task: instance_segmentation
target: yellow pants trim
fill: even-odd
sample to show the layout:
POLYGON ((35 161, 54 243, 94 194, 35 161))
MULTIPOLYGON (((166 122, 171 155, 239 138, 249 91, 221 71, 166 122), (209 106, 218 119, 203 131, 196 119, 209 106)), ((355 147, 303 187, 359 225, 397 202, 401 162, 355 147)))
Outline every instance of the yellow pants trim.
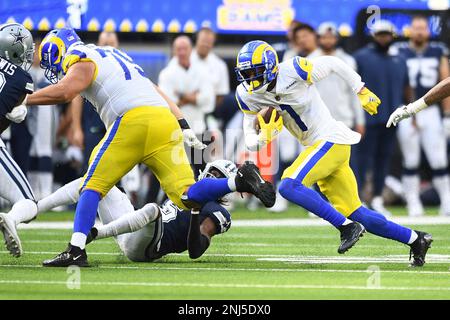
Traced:
POLYGON ((301 181, 303 185, 310 187, 314 184, 317 183, 321 191, 327 198, 337 211, 347 217, 362 205, 359 197, 357 184, 355 176, 349 164, 351 150, 351 146, 335 144, 324 141, 320 141, 302 151, 293 164, 284 171, 282 179, 289 178, 301 181))
POLYGON ((127 173, 137 164, 144 162, 160 182, 162 188, 171 200, 179 207, 187 209, 181 201, 181 197, 188 187, 196 182, 184 148, 182 133, 177 121, 168 108, 159 107, 138 107, 129 111, 117 119, 108 130, 103 138, 93 151, 89 160, 90 165, 81 185, 81 189, 90 189, 99 192, 102 197, 127 173))

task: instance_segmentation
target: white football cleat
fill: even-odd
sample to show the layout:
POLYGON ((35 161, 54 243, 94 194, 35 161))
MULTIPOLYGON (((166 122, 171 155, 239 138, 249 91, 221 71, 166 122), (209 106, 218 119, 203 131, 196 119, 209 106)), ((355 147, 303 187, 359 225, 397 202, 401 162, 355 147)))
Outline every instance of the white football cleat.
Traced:
POLYGON ((388 217, 392 216, 392 213, 385 208, 383 198, 380 196, 376 196, 378 197, 374 197, 372 201, 370 206, 373 210, 378 212, 379 213, 380 213, 386 217, 388 217))
POLYGON ((0 230, 3 234, 5 240, 5 244, 8 251, 15 257, 20 257, 23 253, 20 239, 18 235, 15 223, 9 218, 7 214, 4 213, 0 213, 0 230))

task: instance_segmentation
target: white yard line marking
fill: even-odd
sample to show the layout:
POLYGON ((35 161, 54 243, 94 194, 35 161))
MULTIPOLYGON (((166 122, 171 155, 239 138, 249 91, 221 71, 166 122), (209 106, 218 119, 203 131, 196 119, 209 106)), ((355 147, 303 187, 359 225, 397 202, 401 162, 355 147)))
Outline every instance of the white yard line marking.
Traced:
MULTIPOLYGON (((242 268, 222 267, 224 268, 216 267, 173 267, 165 265, 161 266, 111 266, 99 265, 98 269, 125 270, 132 270, 141 271, 145 270, 168 271, 211 271, 221 272, 226 271, 234 272, 239 271, 262 272, 276 272, 309 273, 325 272, 328 273, 367 273, 367 270, 353 269, 317 269, 285 268, 242 268)), ((380 270, 381 273, 398 273, 413 274, 450 275, 450 271, 423 271, 415 269, 413 270, 380 270)), ((43 269, 42 265, 0 265, 0 268, 20 268, 43 269)))
MULTIPOLYGON (((302 227, 306 226, 310 227, 315 226, 331 226, 327 222, 321 219, 312 218, 307 218, 303 219, 273 219, 251 220, 236 220, 232 222, 232 227, 302 227)), ((450 225, 450 217, 432 216, 428 217, 419 217, 415 218, 405 217, 393 217, 391 220, 396 223, 408 225, 450 225)), ((38 222, 32 222, 28 224, 23 224, 19 225, 19 229, 73 229, 73 223, 69 221, 65 222, 38 222)))
MULTIPOLYGON (((267 289, 333 289, 340 290, 345 289, 352 290, 403 291, 450 291, 450 287, 405 287, 395 286, 379 287, 332 285, 316 285, 294 284, 285 285, 281 284, 277 285, 269 284, 247 284, 225 283, 183 283, 161 282, 118 282, 86 281, 82 281, 81 286, 130 286, 153 287, 159 286, 168 287, 192 287, 215 288, 233 288, 252 289, 256 288, 267 289)), ((53 285, 67 285, 67 281, 55 281, 33 280, 17 280, 12 279, 8 280, 0 280, 0 284, 8 284, 53 285)))
MULTIPOLYGON (((360 256, 356 257, 352 256, 341 257, 337 256, 313 256, 297 255, 275 254, 238 254, 216 253, 206 253, 203 257, 238 257, 257 258, 257 260, 266 261, 297 263, 310 263, 315 264, 340 263, 344 264, 359 263, 389 263, 394 264, 398 263, 403 264, 408 262, 408 255, 393 255, 377 257, 371 256, 360 256)), ((450 255, 430 254, 426 258, 427 263, 450 263, 450 255)), ((123 255, 121 252, 90 252, 89 255, 118 256, 123 255)), ((26 251, 25 254, 42 255, 54 255, 58 254, 57 252, 47 251, 26 251)), ((8 254, 8 251, 0 251, 0 254, 8 254)), ((186 253, 178 254, 178 256, 187 256, 187 252, 186 253)), ((175 254, 168 256, 176 256, 175 254)))

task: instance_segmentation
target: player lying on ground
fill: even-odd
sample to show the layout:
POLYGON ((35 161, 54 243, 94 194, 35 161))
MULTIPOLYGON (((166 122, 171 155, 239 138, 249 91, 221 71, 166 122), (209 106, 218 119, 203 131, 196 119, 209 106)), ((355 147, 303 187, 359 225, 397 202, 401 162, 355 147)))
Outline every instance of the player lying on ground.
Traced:
MULTIPOLYGON (((209 202, 196 214, 178 207, 169 199, 160 208, 155 204, 147 204, 142 208, 135 211, 128 197, 114 186, 100 202, 98 214, 103 225, 92 228, 88 238, 88 242, 109 237, 115 237, 120 248, 126 257, 135 262, 150 262, 171 253, 180 253, 188 250, 189 256, 193 259, 200 257, 207 249, 213 236, 228 231, 231 224, 231 214, 220 204, 221 200, 209 202)), ((39 212, 45 212, 57 206, 77 203, 79 196, 78 191, 81 178, 64 186, 51 195, 38 202, 39 212)), ((206 165, 205 169, 199 176, 199 180, 209 177, 214 178, 233 178, 238 170, 233 162, 225 160, 216 160, 206 165)))
MULTIPOLYGON (((34 45, 31 33, 23 26, 17 23, 0 25, 0 133, 7 129, 11 122, 20 123, 26 118, 27 110, 22 103, 26 95, 34 91, 33 81, 28 71, 33 62, 34 45)), ((21 251, 20 243, 15 242, 15 225, 19 223, 29 221, 35 216, 37 209, 33 192, 24 174, 16 163, 8 153, 2 140, 0 138, 0 197, 7 199, 13 206, 6 219, 6 213, 0 213, 0 231, 3 233, 7 249, 15 256, 19 255, 21 251)))
MULTIPOLYGON (((436 104, 440 102, 444 99, 450 96, 450 76, 440 82, 426 93, 423 97, 405 106, 398 108, 391 114, 386 126, 387 127, 395 126, 404 119, 411 117, 422 110, 428 107, 436 104)), ((450 116, 450 110, 445 110, 446 117, 450 116)))
POLYGON ((99 202, 118 181, 138 163, 143 163, 153 172, 160 182, 163 190, 176 205, 185 210, 197 208, 230 192, 235 191, 252 193, 268 207, 273 206, 275 195, 273 186, 261 179, 258 168, 253 164, 244 164, 240 169, 240 175, 235 179, 204 179, 196 183, 183 144, 183 133, 194 147, 203 148, 203 144, 196 139, 177 106, 162 93, 144 74, 142 68, 134 63, 130 57, 118 49, 84 44, 73 29, 60 29, 49 32, 43 40, 39 49, 39 57, 46 76, 53 84, 28 96, 26 100, 26 105, 54 105, 69 102, 79 95, 89 100, 96 109, 108 130, 102 140, 92 153, 88 170, 80 186, 80 197, 76 210, 74 221, 74 231, 68 249, 50 261, 46 262, 45 266, 65 267, 72 264, 80 264, 79 259, 75 261, 74 257, 85 256, 85 246, 87 235, 94 224, 99 202))
POLYGON ((341 232, 341 244, 337 252, 344 253, 355 244, 366 229, 374 234, 410 245, 413 257, 412 266, 422 266, 425 261, 425 255, 432 241, 431 235, 404 227, 387 220, 382 214, 365 208, 359 198, 357 184, 354 174, 349 165, 351 146, 359 142, 361 136, 333 118, 321 98, 314 84, 334 72, 340 76, 353 90, 358 96, 364 109, 371 114, 376 114, 380 99, 365 87, 360 76, 339 59, 331 56, 324 56, 312 60, 296 57, 279 64, 277 54, 271 46, 262 41, 251 41, 242 48, 237 57, 236 75, 241 83, 237 88, 236 97, 240 108, 244 113, 244 129, 246 146, 251 150, 257 150, 272 140, 284 126, 306 147, 290 167, 284 171, 278 190, 283 197, 328 221, 341 232), (267 107, 275 107, 268 123, 258 112, 267 107), (316 191, 309 188, 316 183, 330 202, 325 201, 316 191), (277 111, 281 116, 277 121, 277 111), (257 124, 260 132, 255 129, 257 124))

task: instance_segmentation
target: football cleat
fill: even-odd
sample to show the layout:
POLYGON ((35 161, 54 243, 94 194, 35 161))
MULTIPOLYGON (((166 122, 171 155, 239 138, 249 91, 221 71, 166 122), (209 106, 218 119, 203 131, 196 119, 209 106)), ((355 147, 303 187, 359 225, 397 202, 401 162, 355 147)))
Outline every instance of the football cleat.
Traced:
POLYGON ((276 194, 275 189, 272 183, 266 181, 261 177, 260 172, 258 168, 254 163, 250 161, 246 161, 238 170, 235 179, 236 187, 236 191, 241 193, 246 192, 250 193, 254 195, 267 207, 272 207, 275 203, 276 198, 276 194))
POLYGON ((5 241, 6 249, 15 257, 20 257, 23 253, 20 239, 18 235, 15 223, 9 218, 7 214, 3 213, 0 213, 0 230, 3 234, 5 241))
POLYGON ((87 259, 87 255, 85 250, 78 247, 74 246, 69 243, 67 249, 63 252, 59 254, 52 259, 47 260, 43 261, 43 267, 67 267, 72 266, 85 267, 89 266, 87 259))
POLYGON ((431 246, 433 240, 432 235, 424 232, 414 231, 418 234, 418 238, 410 245, 410 261, 412 257, 413 259, 410 264, 411 267, 422 267, 425 263, 425 257, 428 250, 431 246))
POLYGON ((352 223, 345 225, 343 225, 338 228, 341 233, 341 243, 338 249, 338 253, 341 254, 345 253, 347 251, 362 237, 365 230, 364 226, 357 222, 352 222, 352 223))

